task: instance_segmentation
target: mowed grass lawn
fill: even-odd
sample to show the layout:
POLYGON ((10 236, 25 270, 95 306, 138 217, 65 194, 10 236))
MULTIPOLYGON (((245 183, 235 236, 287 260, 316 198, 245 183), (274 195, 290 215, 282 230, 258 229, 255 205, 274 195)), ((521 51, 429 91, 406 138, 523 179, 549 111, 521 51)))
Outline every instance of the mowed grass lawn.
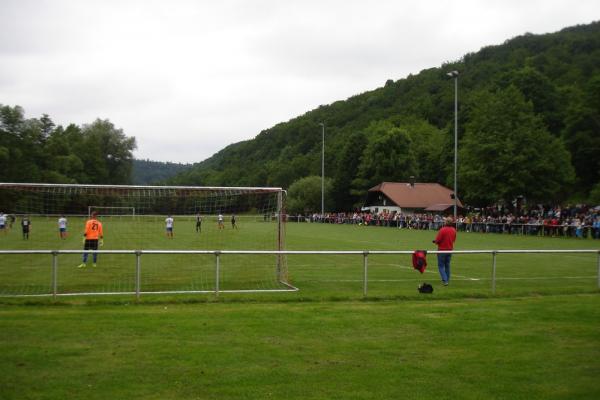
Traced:
MULTIPOLYGON (((597 254, 580 255, 503 255, 498 258, 498 289, 495 296, 490 291, 491 256, 454 256, 452 285, 444 289, 437 282, 435 258, 430 256, 428 271, 423 276, 411 269, 409 256, 369 256, 369 296, 362 297, 362 256, 288 256, 290 279, 301 291, 290 293, 244 295, 240 294, 163 296, 144 296, 137 304, 132 296, 48 298, 0 299, 0 399, 129 398, 152 399, 381 399, 401 398, 530 399, 600 399, 600 297, 597 288, 597 254), (430 296, 416 294, 416 284, 425 280, 433 283, 436 291, 430 296)), ((302 250, 395 250, 432 249, 432 232, 406 231, 384 228, 289 223, 287 227, 287 248, 302 250)), ((598 249, 599 241, 460 233, 456 249, 598 249)), ((0 267, 7 269, 5 258, 0 267)))

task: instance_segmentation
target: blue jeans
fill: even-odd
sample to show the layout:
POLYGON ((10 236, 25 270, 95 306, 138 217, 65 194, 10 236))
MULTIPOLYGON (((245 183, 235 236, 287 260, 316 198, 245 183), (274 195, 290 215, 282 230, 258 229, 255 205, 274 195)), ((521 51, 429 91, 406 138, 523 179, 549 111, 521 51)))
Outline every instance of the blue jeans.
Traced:
POLYGON ((450 279, 450 263, 452 254, 439 254, 437 255, 438 261, 438 267, 441 279, 443 282, 448 283, 450 279))

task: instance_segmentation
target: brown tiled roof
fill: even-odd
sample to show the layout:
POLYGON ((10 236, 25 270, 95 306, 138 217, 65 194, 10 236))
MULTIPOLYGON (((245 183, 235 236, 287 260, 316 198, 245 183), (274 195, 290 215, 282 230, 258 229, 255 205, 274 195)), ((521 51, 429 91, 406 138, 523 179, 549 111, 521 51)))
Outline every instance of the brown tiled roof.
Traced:
MULTIPOLYGON (((371 192, 381 192, 398 206, 405 208, 425 208, 437 205, 453 205, 454 201, 451 197, 453 191, 437 183, 416 183, 412 187, 410 183, 400 182, 384 182, 368 190, 371 192)), ((460 200, 457 203, 458 207, 462 207, 460 200)))
POLYGON ((445 211, 448 209, 453 207, 453 203, 451 204, 438 204, 432 205, 424 209, 424 211, 445 211))

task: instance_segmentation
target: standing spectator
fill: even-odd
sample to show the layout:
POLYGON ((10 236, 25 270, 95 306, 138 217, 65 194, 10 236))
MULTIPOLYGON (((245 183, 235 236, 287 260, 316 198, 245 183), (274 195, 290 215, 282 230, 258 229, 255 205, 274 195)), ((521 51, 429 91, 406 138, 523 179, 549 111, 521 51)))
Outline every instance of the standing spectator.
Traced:
POLYGON ((597 215, 592 225, 593 231, 593 237, 596 239, 600 239, 600 214, 598 217, 597 215))
MULTIPOLYGON (((440 229, 436 237, 433 241, 438 247, 438 251, 448 251, 453 250, 453 245, 456 239, 456 230, 454 227, 452 218, 448 217, 445 221, 445 226, 440 229)), ((444 286, 449 285, 450 275, 450 271, 451 253, 444 253, 442 254, 438 254, 438 267, 441 279, 444 286)))
POLYGON ((575 237, 578 238, 582 238, 583 234, 583 226, 581 221, 579 218, 575 218, 573 223, 575 228, 575 237))

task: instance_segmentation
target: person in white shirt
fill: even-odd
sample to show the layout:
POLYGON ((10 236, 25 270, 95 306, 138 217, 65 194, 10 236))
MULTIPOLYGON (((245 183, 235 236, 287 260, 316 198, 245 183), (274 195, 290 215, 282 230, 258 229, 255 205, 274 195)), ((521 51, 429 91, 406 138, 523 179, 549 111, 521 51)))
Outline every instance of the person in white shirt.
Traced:
POLYGON ((6 224, 6 216, 4 213, 0 212, 0 232, 4 233, 5 234, 7 233, 6 224))
POLYGON ((218 229, 224 229, 224 222, 223 215, 221 214, 219 214, 217 220, 218 218, 218 229))
POLYGON ((58 219, 59 237, 60 239, 65 240, 67 237, 67 220, 64 215, 60 215, 62 216, 58 219))
POLYGON ((173 239, 173 228, 174 222, 173 218, 169 215, 168 216, 165 220, 166 226, 166 233, 167 237, 173 239))

